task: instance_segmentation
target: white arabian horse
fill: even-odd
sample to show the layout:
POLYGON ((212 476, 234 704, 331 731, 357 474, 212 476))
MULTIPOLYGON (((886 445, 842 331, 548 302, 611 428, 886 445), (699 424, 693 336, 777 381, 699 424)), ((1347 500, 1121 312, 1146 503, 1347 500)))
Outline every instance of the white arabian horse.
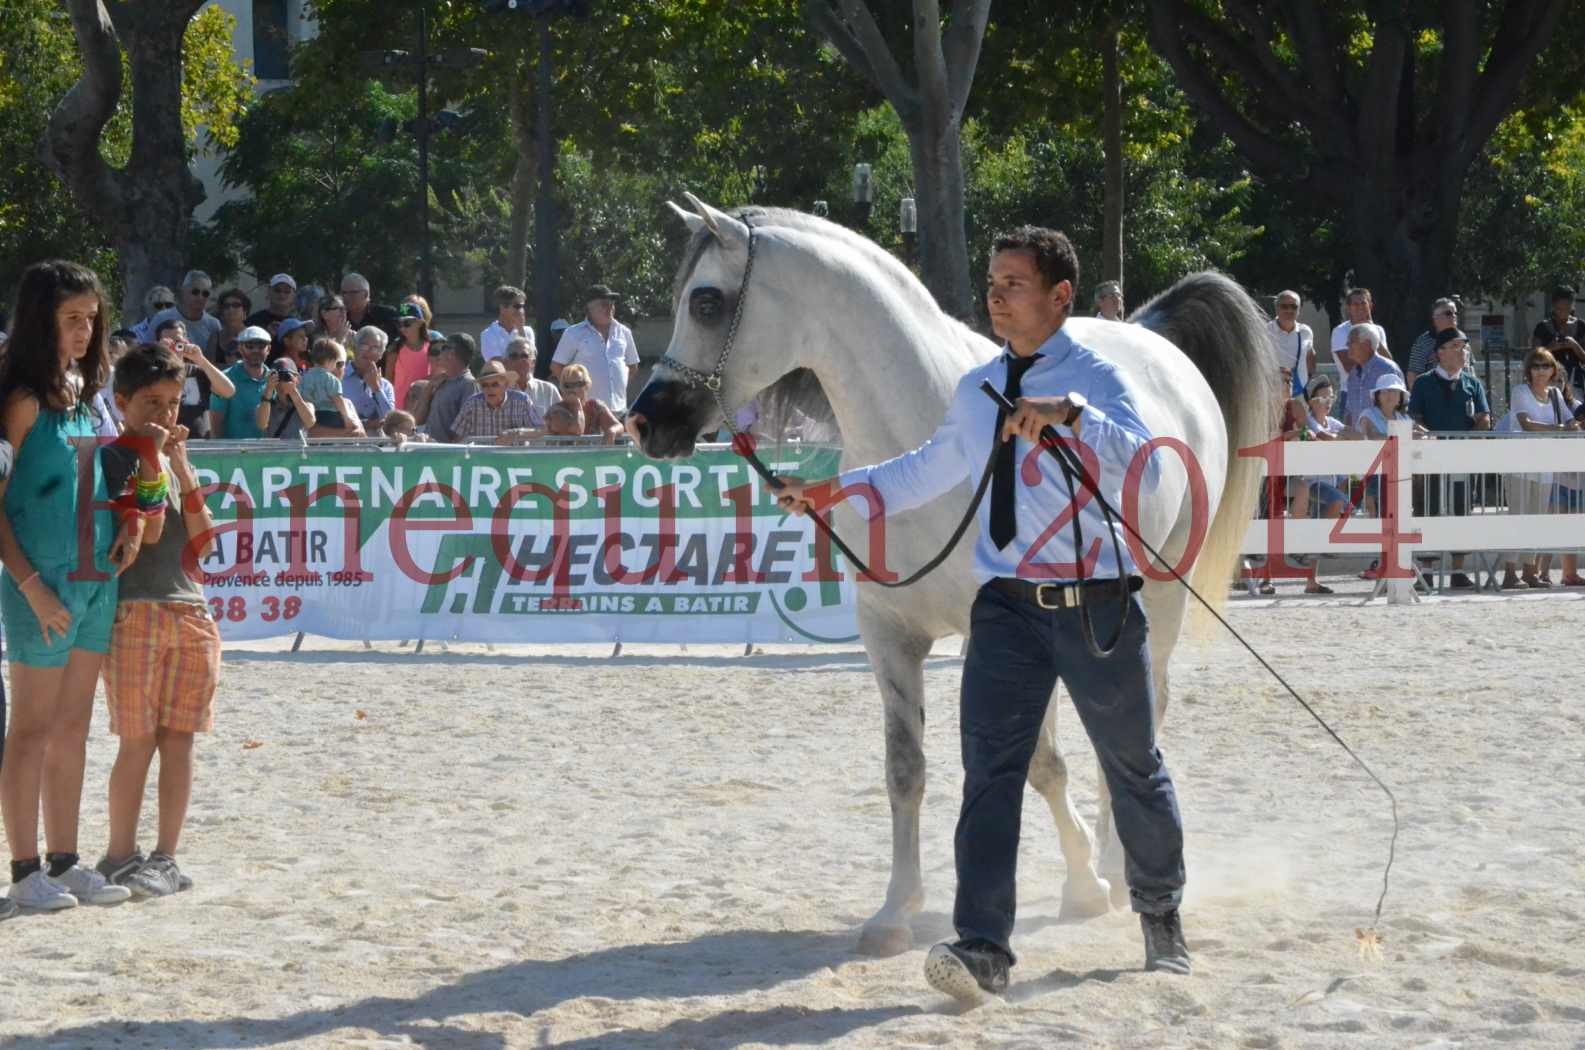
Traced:
MULTIPOLYGON (((731 216, 688 196, 692 212, 673 206, 694 233, 674 287, 675 326, 668 353, 633 406, 628 426, 645 453, 658 459, 690 455, 699 436, 721 426, 723 404, 733 410, 773 386, 817 379, 841 433, 843 468, 882 461, 921 444, 941 422, 960 376, 999 352, 994 343, 943 313, 911 271, 872 242, 829 221, 793 211, 745 209, 731 216)), ((1244 291, 1221 274, 1203 273, 1185 279, 1141 308, 1129 324, 1074 317, 1066 325, 1076 339, 1116 363, 1151 434, 1184 441, 1203 474, 1205 501, 1195 517, 1188 469, 1173 451, 1157 450, 1164 466, 1157 487, 1142 493, 1135 527, 1175 565, 1197 531, 1202 541, 1192 576, 1202 593, 1224 596, 1255 501, 1257 461, 1228 454, 1270 438, 1276 382, 1263 315, 1244 291)), ((884 702, 886 779, 892 811, 893 857, 885 903, 862 930, 859 950, 871 954, 896 954, 913 946, 910 921, 923 907, 918 818, 925 784, 923 663, 937 638, 967 634, 975 584, 969 572, 972 529, 947 562, 914 586, 898 589, 860 583, 856 619, 884 702)), ((1111 825, 1103 778, 1097 834, 1104 848, 1098 873, 1092 839, 1069 799, 1067 767, 1057 752, 1056 702, 1050 704, 1027 779, 1052 810, 1067 866, 1061 912, 1067 920, 1097 915, 1126 900, 1121 849, 1111 825)), ((942 500, 886 519, 885 558, 889 570, 905 576, 940 550, 968 505, 972 487, 967 481, 942 500)), ((1184 622, 1189 594, 1172 579, 1147 581, 1141 594, 1150 627, 1158 727, 1168 699, 1167 664, 1184 622)), ((835 514, 836 531, 866 559, 867 526, 845 505, 835 514)))

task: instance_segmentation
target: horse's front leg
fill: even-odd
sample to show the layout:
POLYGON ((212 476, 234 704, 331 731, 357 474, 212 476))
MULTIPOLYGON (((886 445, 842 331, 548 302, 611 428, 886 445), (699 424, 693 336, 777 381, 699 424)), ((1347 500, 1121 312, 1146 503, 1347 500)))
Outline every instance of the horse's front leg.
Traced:
POLYGON ((886 898, 880 910, 863 927, 858 948, 862 954, 891 957, 913 947, 911 920, 922 910, 924 897, 920 853, 919 821, 925 781, 925 760, 922 743, 924 723, 923 662, 931 647, 929 638, 888 636, 885 630, 864 629, 863 635, 883 701, 885 730, 885 772, 892 817, 892 870, 886 898))
POLYGON ((1096 874, 1093 842, 1087 828, 1077 813, 1068 790, 1068 768, 1058 748, 1056 729, 1057 701, 1055 694, 1048 706, 1027 776, 1030 786, 1044 798, 1054 818, 1067 870, 1064 883, 1059 921, 1078 921, 1106 914, 1109 910, 1110 885, 1096 874))

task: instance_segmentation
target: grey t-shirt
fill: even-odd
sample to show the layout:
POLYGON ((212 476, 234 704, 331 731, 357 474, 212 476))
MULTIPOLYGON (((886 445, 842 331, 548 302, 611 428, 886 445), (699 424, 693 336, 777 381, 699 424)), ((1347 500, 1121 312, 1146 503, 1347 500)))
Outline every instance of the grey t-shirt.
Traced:
POLYGON ((454 442, 458 439, 452 430, 452 426, 464 402, 478 391, 477 383, 467 372, 460 376, 448 379, 441 383, 432 396, 426 423, 427 433, 437 442, 454 442))
MULTIPOLYGON (((181 602, 204 605, 206 601, 200 575, 189 575, 183 556, 190 539, 181 510, 181 495, 168 459, 162 453, 161 462, 170 480, 171 488, 167 501, 163 532, 158 542, 144 545, 135 561, 119 578, 118 601, 181 602)), ((137 452, 122 446, 107 446, 103 452, 107 487, 112 494, 123 489, 138 466, 137 452)), ((192 566, 194 574, 201 573, 195 558, 192 566)))

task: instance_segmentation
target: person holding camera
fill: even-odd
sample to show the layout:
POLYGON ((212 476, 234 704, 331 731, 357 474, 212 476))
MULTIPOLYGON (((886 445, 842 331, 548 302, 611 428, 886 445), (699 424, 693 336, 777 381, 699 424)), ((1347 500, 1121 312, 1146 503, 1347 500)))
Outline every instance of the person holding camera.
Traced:
POLYGON ((1585 322, 1572 313, 1577 291, 1569 285, 1560 284, 1551 291, 1551 314, 1537 323, 1533 332, 1532 347, 1549 350, 1559 366, 1565 382, 1585 393, 1585 322))
POLYGON ((201 439, 211 438, 208 410, 213 394, 224 398, 234 396, 235 389, 231 381, 207 356, 202 349, 187 338, 185 323, 181 318, 172 316, 160 322, 156 330, 156 342, 165 345, 184 361, 186 370, 178 422, 188 430, 191 437, 201 439))
POLYGON ((283 357, 275 360, 272 364, 260 402, 255 412, 255 424, 265 438, 293 438, 315 426, 317 419, 314 406, 303 397, 300 388, 298 367, 290 358, 283 357))

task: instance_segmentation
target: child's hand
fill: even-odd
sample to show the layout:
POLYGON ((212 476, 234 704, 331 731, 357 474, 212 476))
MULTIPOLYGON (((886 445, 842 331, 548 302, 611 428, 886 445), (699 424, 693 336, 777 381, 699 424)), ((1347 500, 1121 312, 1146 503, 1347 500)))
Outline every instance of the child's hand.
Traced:
POLYGON ((152 454, 149 458, 157 462, 157 457, 163 452, 172 432, 154 422, 147 422, 136 428, 133 432, 149 441, 153 445, 152 454))
POLYGON ((72 623, 71 615, 48 585, 36 574, 20 590, 27 600, 35 618, 39 625, 46 645, 52 644, 51 631, 64 638, 72 623))
POLYGON ((119 532, 109 551, 109 559, 116 568, 115 574, 118 578, 132 565, 140 552, 143 539, 143 519, 141 515, 128 515, 122 522, 119 532))

